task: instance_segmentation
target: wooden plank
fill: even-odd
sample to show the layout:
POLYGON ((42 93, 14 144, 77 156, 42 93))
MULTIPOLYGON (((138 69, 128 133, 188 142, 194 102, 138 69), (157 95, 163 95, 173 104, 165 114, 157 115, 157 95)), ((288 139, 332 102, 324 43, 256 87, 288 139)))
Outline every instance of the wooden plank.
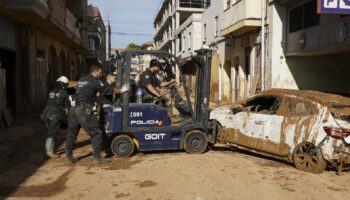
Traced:
POLYGON ((250 92, 250 96, 251 96, 255 95, 259 79, 259 75, 255 75, 257 76, 254 76, 252 83, 250 92))

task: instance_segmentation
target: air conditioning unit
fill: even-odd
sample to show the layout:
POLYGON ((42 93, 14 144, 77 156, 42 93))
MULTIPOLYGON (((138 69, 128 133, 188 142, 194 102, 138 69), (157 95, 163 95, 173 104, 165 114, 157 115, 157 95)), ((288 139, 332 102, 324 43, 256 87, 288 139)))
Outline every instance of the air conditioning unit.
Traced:
POLYGON ((0 110, 4 110, 6 107, 6 70, 0 68, 0 110))

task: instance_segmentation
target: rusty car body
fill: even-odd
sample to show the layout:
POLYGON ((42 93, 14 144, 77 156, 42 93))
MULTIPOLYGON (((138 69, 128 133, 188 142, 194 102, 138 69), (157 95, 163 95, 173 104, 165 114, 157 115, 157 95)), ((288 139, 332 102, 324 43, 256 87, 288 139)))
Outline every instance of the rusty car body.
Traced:
POLYGON ((271 156, 277 158, 286 160, 295 165, 297 169, 313 173, 320 173, 324 171, 327 166, 334 166, 340 173, 350 162, 350 99, 342 96, 313 91, 303 91, 275 89, 263 92, 250 98, 241 104, 237 105, 220 107, 212 109, 209 117, 218 121, 219 127, 218 142, 227 144, 260 154, 271 156))

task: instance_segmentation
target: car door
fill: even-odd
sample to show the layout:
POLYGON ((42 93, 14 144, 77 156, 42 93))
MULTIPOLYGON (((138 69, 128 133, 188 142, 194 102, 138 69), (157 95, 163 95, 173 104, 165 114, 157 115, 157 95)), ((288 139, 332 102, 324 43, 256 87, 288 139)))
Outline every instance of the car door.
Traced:
POLYGON ((279 142, 289 146, 291 153, 296 145, 304 141, 310 142, 314 143, 322 123, 325 113, 325 109, 318 104, 314 103, 307 99, 298 97, 289 96, 282 99, 279 109, 277 110, 277 114, 283 116, 283 120, 281 128, 280 138, 278 139, 281 141, 279 142))
POLYGON ((242 112, 237 113, 235 117, 236 121, 236 126, 238 130, 237 136, 234 139, 234 143, 257 150, 262 151, 268 153, 275 154, 279 155, 281 150, 279 147, 279 139, 275 136, 279 136, 280 130, 281 125, 283 120, 283 116, 276 115, 276 112, 279 106, 280 102, 280 97, 276 96, 264 95, 260 95, 252 98, 247 101, 242 112))

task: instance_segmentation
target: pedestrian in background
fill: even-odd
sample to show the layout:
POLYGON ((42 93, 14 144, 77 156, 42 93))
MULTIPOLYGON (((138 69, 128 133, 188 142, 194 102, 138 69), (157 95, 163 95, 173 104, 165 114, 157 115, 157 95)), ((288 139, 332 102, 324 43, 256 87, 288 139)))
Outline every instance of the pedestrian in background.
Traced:
POLYGON ((102 131, 100 127, 100 124, 97 118, 98 114, 93 111, 96 101, 96 96, 98 92, 102 94, 119 94, 128 91, 128 87, 124 86, 120 90, 108 85, 102 83, 100 80, 103 74, 102 67, 94 65, 90 68, 90 75, 80 78, 77 84, 77 90, 75 96, 75 106, 68 118, 68 131, 66 143, 66 157, 68 163, 75 163, 77 160, 73 156, 73 148, 77 138, 78 132, 78 127, 81 126, 87 133, 91 137, 91 141, 93 149, 94 164, 100 164, 105 163, 111 161, 101 156, 100 150, 101 148, 101 141, 102 131))
POLYGON ((48 129, 48 134, 45 145, 46 155, 51 158, 60 157, 54 153, 55 141, 60 129, 61 125, 61 121, 65 115, 67 115, 70 105, 69 96, 67 92, 67 88, 69 80, 66 76, 62 76, 57 79, 55 87, 49 94, 48 101, 47 99, 47 104, 40 118, 45 122, 45 124, 48 129))

